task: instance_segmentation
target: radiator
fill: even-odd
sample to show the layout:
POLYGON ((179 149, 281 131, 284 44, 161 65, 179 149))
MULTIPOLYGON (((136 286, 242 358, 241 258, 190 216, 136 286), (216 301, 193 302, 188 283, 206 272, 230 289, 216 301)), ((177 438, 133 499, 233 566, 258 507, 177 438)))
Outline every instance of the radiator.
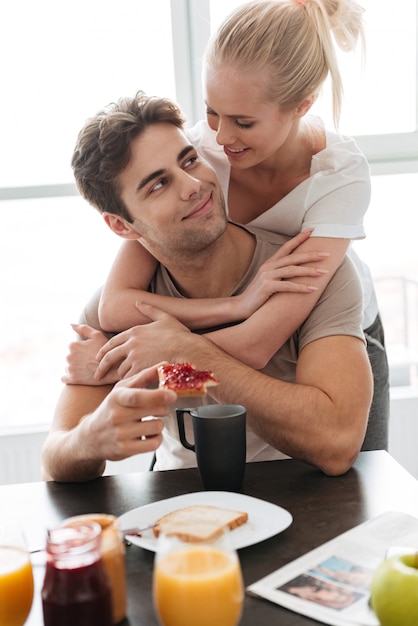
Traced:
MULTIPOLYGON (((391 414, 389 434, 389 451, 393 457, 411 473, 418 480, 418 397, 416 389, 398 387, 393 389, 391 400, 391 414)), ((41 448, 46 436, 46 431, 39 432, 7 435, 0 435, 0 484, 9 484, 25 482, 35 482, 41 480, 40 459, 41 448)), ((117 462, 108 462, 105 474, 118 474, 127 472, 148 471, 151 462, 152 452, 117 462)))
MULTIPOLYGON (((41 481, 41 449, 46 436, 46 430, 38 432, 6 434, 0 436, 0 484, 10 484, 41 481)), ((115 474, 145 471, 149 469, 153 456, 152 452, 117 462, 107 462, 105 474, 115 474)))
POLYGON ((8 484, 26 482, 35 482, 41 480, 40 454, 41 448, 46 436, 46 431, 18 433, 0 435, 0 484, 8 484))
POLYGON ((391 407, 389 437, 389 451, 392 456, 416 478, 418 479, 418 401, 417 388, 405 387, 394 387, 391 393, 391 407))

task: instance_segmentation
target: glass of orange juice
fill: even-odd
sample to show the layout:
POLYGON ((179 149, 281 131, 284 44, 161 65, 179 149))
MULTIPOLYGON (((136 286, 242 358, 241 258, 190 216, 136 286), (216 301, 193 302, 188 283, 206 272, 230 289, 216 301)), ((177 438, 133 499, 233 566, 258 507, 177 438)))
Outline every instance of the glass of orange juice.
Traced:
POLYGON ((15 528, 0 525, 0 626, 23 626, 29 614, 33 600, 34 586, 31 562, 21 532, 15 528))
POLYGON ((244 594, 242 575, 237 552, 232 549, 227 532, 215 540, 202 542, 183 541, 174 536, 160 535, 154 564, 153 593, 154 604, 160 623, 164 626, 237 626, 241 618, 244 594))

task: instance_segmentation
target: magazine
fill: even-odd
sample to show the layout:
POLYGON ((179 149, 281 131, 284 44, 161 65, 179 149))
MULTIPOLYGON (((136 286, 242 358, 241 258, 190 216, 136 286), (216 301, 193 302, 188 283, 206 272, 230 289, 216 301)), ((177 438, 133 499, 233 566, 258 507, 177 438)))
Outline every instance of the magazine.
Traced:
POLYGON ((405 552, 418 549, 418 518, 399 512, 386 512, 342 534, 247 587, 247 592, 263 598, 323 623, 338 626, 379 626, 379 622, 369 605, 370 585, 374 572, 388 553, 405 552))

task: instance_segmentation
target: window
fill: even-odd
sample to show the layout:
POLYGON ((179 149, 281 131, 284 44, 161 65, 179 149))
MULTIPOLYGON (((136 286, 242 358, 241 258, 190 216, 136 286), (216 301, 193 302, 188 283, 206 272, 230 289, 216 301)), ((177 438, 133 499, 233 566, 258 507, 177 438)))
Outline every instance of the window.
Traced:
MULTIPOLYGON (((416 131, 417 116, 416 53, 416 0, 400 0, 397 6, 397 11, 392 11, 390 5, 369 0, 360 0, 360 4, 365 8, 364 18, 366 43, 365 55, 363 60, 360 45, 354 54, 339 52, 339 60, 344 86, 344 99, 341 123, 341 130, 352 135, 373 135, 411 133, 416 131)), ((320 105, 326 106, 325 97, 320 105)), ((328 112, 329 124, 331 118, 328 112)), ((325 94, 329 102, 329 95, 325 94)))
POLYGON ((1 57, 9 61, 2 64, 1 73, 3 90, 0 132, 2 139, 1 159, 2 187, 17 187, 68 183, 74 181, 69 163, 77 134, 86 118, 119 96, 132 95, 139 89, 159 95, 175 97, 175 88, 169 0, 154 0, 150 3, 121 0, 117 6, 109 0, 74 0, 70 2, 56 2, 52 0, 16 0, 10 3, 3 3, 0 12, 1 33, 0 42, 1 57))
POLYGON ((86 301, 103 281, 117 250, 118 240, 105 225, 100 215, 77 196, 12 200, 0 203, 2 226, 0 233, 0 282, 2 293, 1 319, 2 335, 0 347, 0 375, 3 390, 1 405, 0 430, 14 430, 18 427, 33 428, 50 422, 61 387, 60 378, 64 371, 67 345, 75 338, 69 323, 77 321, 86 301))
MULTIPOLYGON (((239 2, 235 0, 155 0, 151 3, 123 0, 116 5, 108 0, 76 0, 58 3, 51 0, 16 0, 0 6, 0 55, 7 60, 0 69, 3 92, 0 126, 1 215, 0 248, 0 269, 2 337, 0 343, 0 374, 3 384, 0 429, 31 428, 50 422, 59 391, 67 346, 73 335, 69 323, 76 320, 86 299, 104 280, 120 241, 101 223, 101 217, 76 194, 69 162, 77 133, 86 118, 120 95, 132 95, 141 87, 145 92, 177 98, 192 124, 204 114, 200 82, 200 61, 209 33, 239 2)), ((364 74, 358 56, 342 55, 345 90, 342 130, 355 135, 370 159, 374 176, 372 204, 365 223, 370 236, 358 245, 359 254, 369 263, 375 276, 391 352, 394 381, 416 385, 417 343, 416 280, 418 269, 410 225, 417 202, 418 177, 416 27, 416 0, 399 0, 394 11, 391 4, 365 0, 368 47, 364 74), (400 294, 405 294, 403 311, 400 294)), ((321 116, 330 119, 325 92, 318 105, 321 116)))
POLYGON ((397 174, 372 176, 372 197, 370 207, 365 217, 366 239, 353 243, 358 255, 369 265, 373 276, 381 314, 385 330, 385 335, 390 368, 390 378, 393 391, 401 391, 400 387, 413 386, 418 390, 418 259, 415 249, 414 216, 418 202, 418 173, 397 174))
POLYGON ((109 102, 123 95, 132 95, 139 89, 158 95, 176 97, 170 0, 155 0, 151 3, 122 0, 117 5, 109 0, 58 2, 51 0, 17 0, 0 5, 0 56, 8 61, 1 65, 2 100, 0 162, 1 180, 0 283, 2 292, 0 358, 0 373, 3 391, 0 413, 0 429, 30 428, 50 422, 61 385, 60 379, 65 363, 66 348, 73 335, 69 323, 76 320, 86 300, 103 281, 119 243, 94 210, 76 195, 70 161, 77 134, 85 120, 109 102))

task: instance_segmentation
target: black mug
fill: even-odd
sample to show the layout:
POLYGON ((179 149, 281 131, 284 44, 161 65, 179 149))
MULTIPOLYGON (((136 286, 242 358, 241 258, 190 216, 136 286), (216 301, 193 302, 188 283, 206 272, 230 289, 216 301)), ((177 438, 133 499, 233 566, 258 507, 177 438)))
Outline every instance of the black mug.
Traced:
POLYGON ((180 441, 184 447, 196 453, 197 464, 203 485, 206 490, 241 491, 245 471, 246 449, 246 408, 240 405, 229 405, 216 404, 176 410, 180 441), (184 422, 184 413, 189 413, 192 419, 194 438, 194 444, 187 441, 184 422))

